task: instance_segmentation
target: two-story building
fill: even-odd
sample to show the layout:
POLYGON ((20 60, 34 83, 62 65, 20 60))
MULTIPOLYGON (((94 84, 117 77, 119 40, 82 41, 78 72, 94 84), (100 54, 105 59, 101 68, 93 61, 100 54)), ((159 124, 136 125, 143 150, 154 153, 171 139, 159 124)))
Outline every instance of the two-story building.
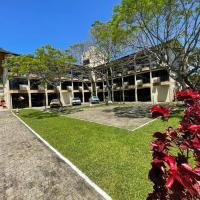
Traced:
MULTIPOLYGON (((108 87, 107 89, 104 73, 108 73, 109 82, 112 87, 112 102, 135 102, 139 101, 146 102, 170 102, 174 101, 174 94, 176 86, 176 82, 170 77, 168 71, 163 67, 155 62, 151 55, 147 55, 142 52, 137 52, 136 54, 132 54, 119 59, 112 62, 112 64, 106 65, 100 61, 93 67, 93 75, 87 75, 77 71, 70 70, 66 72, 66 75, 63 80, 57 88, 59 92, 60 98, 64 106, 70 104, 73 97, 80 97, 82 103, 89 102, 89 99, 94 92, 97 94, 101 101, 105 101, 105 99, 108 94, 108 87), (92 82, 90 79, 95 76, 92 82), (110 66, 112 66, 112 70, 110 71, 110 66)), ((32 107, 48 106, 51 100, 57 98, 57 94, 51 85, 41 86, 39 78, 33 76, 28 79, 23 77, 17 77, 11 80, 7 80, 7 70, 2 68, 1 64, 0 65, 0 98, 5 100, 7 108, 32 107), (23 97, 23 101, 20 101, 20 97, 23 97)), ((13 53, 0 49, 0 64, 2 63, 7 55, 11 54, 18 55, 13 53)), ((90 57, 84 57, 83 62, 83 67, 90 67, 91 62, 90 57)))

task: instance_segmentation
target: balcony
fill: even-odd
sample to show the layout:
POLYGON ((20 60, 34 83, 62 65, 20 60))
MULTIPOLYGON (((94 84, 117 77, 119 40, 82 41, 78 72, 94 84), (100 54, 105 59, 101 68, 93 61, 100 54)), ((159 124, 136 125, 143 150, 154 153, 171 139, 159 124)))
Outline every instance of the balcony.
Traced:
POLYGON ((122 73, 117 73, 117 77, 121 77, 122 75, 122 73))
POLYGON ((88 82, 90 80, 88 78, 84 78, 83 80, 84 82, 88 82))
POLYGON ((41 85, 38 85, 38 90, 40 91, 44 91, 45 90, 45 86, 41 85))
POLYGON ((144 66, 142 69, 142 71, 149 71, 150 69, 150 67, 148 66, 144 66))
POLYGON ((155 77, 151 79, 153 80, 152 81, 153 85, 157 85, 160 84, 161 80, 160 81, 160 77, 155 77))
POLYGON ((83 91, 83 87, 81 86, 80 85, 78 89, 80 90, 78 91, 83 91))
POLYGON ((101 78, 97 78, 97 81, 102 81, 102 79, 101 78))
POLYGON ((134 70, 130 70, 126 73, 129 75, 130 74, 134 74, 134 70))
POLYGON ((137 80, 136 83, 137 86, 142 86, 143 84, 143 80, 141 79, 139 80, 137 80))
POLYGON ((72 86, 67 86, 67 90, 69 91, 72 91, 72 86))
POLYGON ((88 87, 89 91, 92 91, 92 87, 90 86, 88 87))
POLYGON ((59 90, 61 90, 61 86, 57 86, 57 88, 56 86, 57 90, 61 91, 59 90))
POLYGON ((113 89, 116 89, 117 85, 115 82, 112 86, 113 86, 113 89))

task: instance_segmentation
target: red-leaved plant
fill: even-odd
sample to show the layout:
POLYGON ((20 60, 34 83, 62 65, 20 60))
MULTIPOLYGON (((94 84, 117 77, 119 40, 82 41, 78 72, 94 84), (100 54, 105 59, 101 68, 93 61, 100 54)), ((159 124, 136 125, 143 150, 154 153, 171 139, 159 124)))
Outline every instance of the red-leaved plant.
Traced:
POLYGON ((156 139, 151 143, 152 149, 152 155, 153 159, 151 163, 152 167, 149 172, 149 178, 154 184, 153 188, 153 192, 148 195, 147 200, 195 200, 200 199, 200 92, 196 91, 188 90, 177 92, 177 99, 185 102, 186 109, 183 113, 183 118, 180 123, 178 128, 169 127, 164 133, 157 132, 152 136, 156 139), (190 159, 195 161, 193 166, 189 163, 190 159), (171 150, 175 148, 177 150, 171 150))
POLYGON ((168 107, 164 107, 156 105, 154 105, 151 109, 151 111, 150 109, 153 118, 162 117, 163 120, 167 119, 169 117, 170 113, 170 108, 168 107))

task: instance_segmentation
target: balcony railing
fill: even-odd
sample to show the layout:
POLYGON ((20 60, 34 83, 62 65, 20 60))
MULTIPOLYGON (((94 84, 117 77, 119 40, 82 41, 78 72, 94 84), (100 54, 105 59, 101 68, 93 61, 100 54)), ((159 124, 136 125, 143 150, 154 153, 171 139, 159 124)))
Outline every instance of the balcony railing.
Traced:
POLYGON ((24 91, 28 90, 28 85, 22 84, 20 84, 19 87, 19 89, 24 91))

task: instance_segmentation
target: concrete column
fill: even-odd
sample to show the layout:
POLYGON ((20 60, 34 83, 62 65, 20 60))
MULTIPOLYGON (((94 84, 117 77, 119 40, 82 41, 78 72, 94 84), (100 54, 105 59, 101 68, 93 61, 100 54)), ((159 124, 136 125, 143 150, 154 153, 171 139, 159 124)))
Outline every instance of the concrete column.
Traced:
POLYGON ((96 97, 98 95, 97 86, 95 81, 95 91, 96 97))
POLYGON ((72 98, 74 98, 74 86, 73 77, 72 79, 72 91, 71 89, 72 94, 72 98))
POLYGON ((112 88, 112 100, 114 103, 114 94, 113 83, 113 79, 111 80, 112 88))
POLYGON ((28 79, 28 94, 29 108, 33 107, 32 106, 31 96, 30 87, 30 79, 28 79))
POLYGON ((82 99, 83 103, 85 103, 85 99, 84 90, 84 83, 82 81, 82 89, 83 87, 82 92, 82 99))
POLYGON ((45 103, 47 107, 48 105, 48 96, 47 87, 47 83, 45 86, 45 103))
POLYGON ((135 72, 134 76, 135 82, 135 101, 138 102, 137 88, 137 81, 136 77, 137 73, 136 70, 137 72, 136 67, 136 54, 134 57, 134 68, 135 72))
POLYGON ((9 104, 8 109, 13 109, 12 100, 12 96, 10 92, 9 94, 8 94, 10 98, 8 99, 10 100, 9 102, 10 106, 9 104))
POLYGON ((122 76, 122 97, 123 103, 125 101, 124 90, 124 78, 122 76))
POLYGON ((136 80, 137 82, 136 76, 136 72, 134 76, 135 80, 135 101, 138 102, 137 88, 137 85, 136 80))
POLYGON ((104 86, 104 80, 103 82, 103 100, 105 103, 105 86, 104 88, 105 84, 104 86))
POLYGON ((155 98, 154 100, 153 88, 153 84, 152 77, 151 66, 150 69, 150 87, 151 97, 151 101, 154 105, 155 101, 154 103, 155 98))
POLYGON ((151 58, 151 54, 149 57, 150 71, 150 86, 151 98, 151 102, 154 103, 154 99, 155 100, 154 98, 153 91, 153 87, 152 74, 152 70, 151 72, 152 67, 151 58))

